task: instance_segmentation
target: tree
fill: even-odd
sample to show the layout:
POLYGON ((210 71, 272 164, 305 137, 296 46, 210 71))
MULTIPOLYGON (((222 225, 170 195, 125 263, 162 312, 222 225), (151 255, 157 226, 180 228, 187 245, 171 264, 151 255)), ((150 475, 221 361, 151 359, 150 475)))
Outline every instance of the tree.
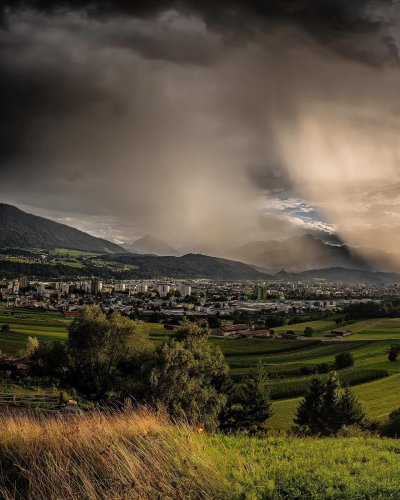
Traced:
POLYGON ((320 434, 329 435, 335 434, 342 426, 339 416, 340 404, 340 384, 336 373, 331 371, 325 384, 324 393, 322 398, 321 415, 321 424, 320 434))
POLYGON ((112 377, 115 373, 120 363, 127 362, 152 348, 148 340, 148 328, 142 321, 133 321, 114 312, 109 318, 104 314, 98 306, 93 305, 81 308, 79 315, 70 325, 67 347, 71 362, 71 371, 75 384, 82 390, 97 397, 102 395, 112 386, 112 377))
POLYGON ((1 331, 4 333, 6 333, 10 332, 10 325, 8 324, 3 324, 1 327, 1 331))
POLYGON ((324 384, 317 376, 312 379, 307 392, 305 396, 298 406, 296 417, 294 421, 302 430, 309 434, 328 435, 336 435, 339 430, 344 426, 351 425, 358 425, 362 424, 365 418, 364 410, 353 393, 348 387, 342 392, 337 376, 335 372, 331 372, 326 382, 324 384))
POLYGON ((65 343, 58 341, 50 343, 41 343, 36 351, 32 354, 31 359, 34 363, 33 367, 39 374, 47 376, 49 375, 61 378, 64 378, 67 374, 69 370, 70 362, 65 343))
POLYGON ((271 406, 270 395, 270 389, 268 375, 265 365, 259 361, 256 367, 245 381, 241 389, 237 404, 232 409, 232 415, 234 419, 231 424, 232 430, 246 430, 250 435, 254 435, 262 433, 266 430, 266 422, 273 414, 271 406))
POLYGON ((150 384, 154 399, 162 403, 173 417, 187 420, 191 425, 201 425, 210 430, 215 430, 218 426, 218 417, 227 401, 227 397, 224 391, 228 379, 228 367, 225 362, 221 350, 208 342, 206 330, 200 336, 198 326, 193 327, 185 323, 181 328, 187 333, 176 339, 169 339, 157 350, 155 364, 150 374, 150 384))
POLYGON ((353 366, 354 364, 354 358, 351 352, 344 352, 337 354, 335 357, 335 365, 337 369, 342 369, 353 366))
POLYGON ((178 340, 184 340, 190 337, 193 338, 206 338, 209 336, 210 332, 208 328, 202 328, 196 323, 187 320, 183 320, 179 326, 176 331, 175 338, 178 340))
POLYGON ((308 326, 306 327, 305 328, 303 333, 305 335, 303 336, 310 337, 313 335, 314 331, 312 327, 308 326))
POLYGON ((400 346, 395 344, 392 344, 390 348, 388 354, 388 360, 392 362, 397 360, 398 355, 400 351, 400 346))
POLYGON ((322 410, 323 399, 325 388, 323 383, 319 377, 314 376, 311 380, 307 391, 303 399, 299 404, 294 421, 297 425, 308 433, 317 434, 321 432, 323 422, 321 408, 322 410))
POLYGON ((340 427, 351 425, 361 425, 365 420, 365 414, 364 410, 362 406, 357 399, 353 391, 347 386, 344 391, 339 400, 338 407, 338 414, 340 422, 340 427))
POLYGON ((20 353, 23 357, 27 358, 31 358, 37 350, 39 347, 39 342, 37 338, 29 336, 25 347, 20 353))

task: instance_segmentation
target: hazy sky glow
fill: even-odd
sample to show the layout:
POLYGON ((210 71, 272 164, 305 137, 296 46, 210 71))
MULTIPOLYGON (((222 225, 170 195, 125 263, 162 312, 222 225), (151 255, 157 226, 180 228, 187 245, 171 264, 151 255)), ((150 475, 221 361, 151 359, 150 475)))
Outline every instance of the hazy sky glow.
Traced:
POLYGON ((357 1, 350 7, 337 0, 337 13, 311 10, 312 2, 293 2, 300 11, 279 9, 263 11, 256 2, 224 2, 214 11, 202 7, 202 2, 161 2, 149 10, 125 11, 118 3, 108 10, 84 9, 85 2, 62 2, 61 8, 37 9, 33 1, 4 11, 0 40, 0 134, 1 200, 115 241, 130 241, 149 232, 181 248, 206 248, 217 253, 250 240, 280 239, 305 232, 336 233, 351 244, 371 246, 398 253, 400 238, 400 106, 398 96, 400 85, 398 38, 399 3, 357 1))

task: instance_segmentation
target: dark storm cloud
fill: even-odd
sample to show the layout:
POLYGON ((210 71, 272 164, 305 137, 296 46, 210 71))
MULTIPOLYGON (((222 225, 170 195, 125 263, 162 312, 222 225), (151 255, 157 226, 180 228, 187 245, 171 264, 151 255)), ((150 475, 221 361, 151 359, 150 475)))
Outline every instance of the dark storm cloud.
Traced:
POLYGON ((242 36, 249 36, 260 28, 269 30, 283 22, 300 26, 324 43, 348 56, 354 56, 377 63, 384 59, 398 58, 391 39, 384 31, 392 22, 392 10, 396 8, 397 0, 331 0, 327 1, 315 0, 223 0, 216 1, 204 0, 143 0, 139 1, 121 0, 97 0, 91 1, 69 0, 5 0, 1 8, 3 13, 11 10, 29 9, 54 14, 67 10, 82 11, 93 17, 105 19, 114 16, 126 15, 145 18, 156 16, 167 10, 178 10, 184 13, 196 14, 202 17, 211 29, 224 32, 234 31, 242 36), (345 38, 348 33, 352 35, 377 36, 374 48, 360 46, 345 38))
POLYGON ((354 0, 350 2, 345 0, 331 0, 327 1, 315 0, 221 0, 217 2, 208 0, 144 0, 140 1, 122 0, 94 0, 89 1, 71 0, 3 0, 2 5, 3 11, 8 8, 18 9, 23 8, 32 8, 40 11, 55 12, 61 9, 85 10, 92 15, 128 14, 136 16, 147 16, 169 9, 184 9, 201 14, 207 19, 210 24, 218 25, 239 25, 243 23, 243 15, 251 15, 257 18, 287 19, 303 23, 308 26, 314 26, 320 31, 327 27, 340 30, 364 29, 370 26, 372 22, 369 16, 370 10, 377 6, 394 3, 389 0, 354 0))
MULTIPOLYGON (((377 199, 370 195, 374 205, 364 207, 358 191, 338 182, 333 194, 346 192, 352 200, 342 214, 327 187, 318 190, 319 174, 328 158, 327 172, 334 182, 336 171, 342 180, 352 179, 353 161, 358 151, 365 162, 375 155, 375 136, 387 157, 386 175, 394 175, 395 150, 389 131, 398 131, 397 91, 398 87, 396 21, 394 2, 320 1, 147 2, 34 2, 3 2, 4 23, 0 33, 0 163, 1 173, 0 194, 4 201, 18 203, 99 234, 123 241, 150 231, 176 245, 207 243, 218 251, 245 238, 276 238, 311 230, 329 232, 336 223, 340 225, 352 210, 373 212, 373 206, 389 212, 382 202, 385 185, 374 191, 376 180, 369 168, 367 178, 377 199), (303 197, 331 222, 282 209, 282 199, 303 197)), ((347 231, 360 225, 356 216, 347 231)))

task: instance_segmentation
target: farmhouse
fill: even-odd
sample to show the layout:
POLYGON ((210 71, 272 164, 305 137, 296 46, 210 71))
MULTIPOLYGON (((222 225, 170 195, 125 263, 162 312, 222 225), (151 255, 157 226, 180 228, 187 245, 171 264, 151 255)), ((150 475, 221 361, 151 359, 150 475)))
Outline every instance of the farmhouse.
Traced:
POLYGON ((227 337, 240 335, 244 332, 246 332, 250 331, 250 329, 248 325, 244 324, 234 324, 236 325, 222 326, 214 331, 214 335, 227 337))
POLYGON ((269 337, 273 336, 274 331, 267 328, 265 329, 259 329, 249 328, 249 329, 241 331, 237 334, 238 336, 243 337, 269 337))

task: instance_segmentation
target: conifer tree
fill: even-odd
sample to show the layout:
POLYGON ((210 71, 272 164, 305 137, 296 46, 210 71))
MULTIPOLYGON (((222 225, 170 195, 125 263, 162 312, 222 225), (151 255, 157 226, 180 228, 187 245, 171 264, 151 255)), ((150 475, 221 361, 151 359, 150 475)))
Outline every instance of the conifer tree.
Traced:
POLYGON ((309 387, 305 396, 298 406, 294 421, 299 427, 312 434, 316 434, 320 433, 323 422, 322 417, 322 407, 325 389, 323 382, 315 375, 311 380, 309 387))
POLYGON ((341 426, 346 425, 358 425, 362 424, 365 419, 365 414, 364 410, 362 406, 357 399, 353 391, 348 387, 346 387, 342 395, 341 395, 338 407, 338 410, 340 421, 341 426))
POLYGON ((247 380, 243 389, 242 412, 242 426, 248 430, 252 435, 266 430, 266 422, 272 415, 270 396, 270 391, 268 375, 265 365, 259 361, 255 369, 247 380))
POLYGON ((321 419, 322 423, 320 431, 323 434, 328 435, 335 434, 340 429, 342 425, 339 413, 340 411, 340 384, 336 372, 330 372, 327 382, 325 384, 325 390, 322 398, 321 413, 321 419))
POLYGON ((236 387, 232 386, 229 392, 229 400, 221 416, 222 429, 229 432, 234 431, 246 431, 251 435, 262 434, 266 429, 266 422, 273 414, 271 406, 270 395, 270 389, 268 375, 265 366, 259 361, 256 367, 251 374, 240 387, 236 387))
POLYGON ((365 414, 361 405, 352 391, 348 387, 342 392, 337 376, 335 372, 331 372, 325 384, 316 375, 311 381, 308 390, 305 396, 298 406, 296 417, 294 421, 300 428, 310 434, 331 435, 335 435, 344 425, 361 425, 365 418, 365 414))

